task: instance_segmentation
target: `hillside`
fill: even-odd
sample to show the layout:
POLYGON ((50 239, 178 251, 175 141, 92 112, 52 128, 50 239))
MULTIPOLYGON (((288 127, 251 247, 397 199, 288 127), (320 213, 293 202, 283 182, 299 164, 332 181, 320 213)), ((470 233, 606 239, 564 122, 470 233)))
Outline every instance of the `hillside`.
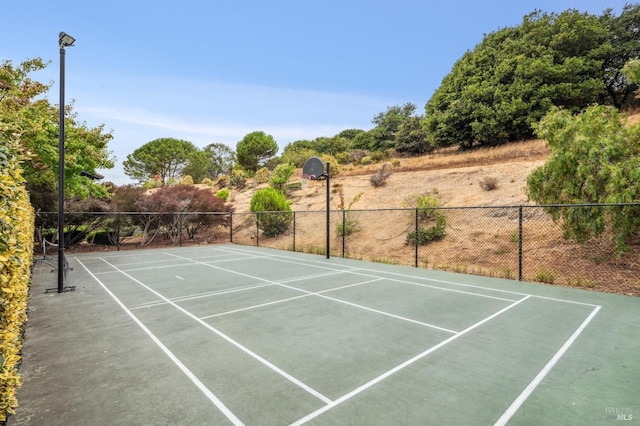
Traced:
MULTIPOLYGON (((545 141, 535 140, 469 152, 442 152, 418 158, 406 158, 394 163, 386 185, 376 188, 370 184, 369 178, 381 168, 381 164, 366 166, 345 166, 337 177, 331 179, 331 209, 338 210, 339 196, 338 187, 342 188, 346 206, 361 193, 361 197, 351 207, 361 230, 347 237, 345 249, 350 257, 412 265, 416 256, 413 246, 406 244, 406 235, 413 230, 414 222, 405 211, 380 211, 380 209, 402 209, 407 196, 437 191, 447 209, 447 233, 445 239, 420 248, 417 260, 422 267, 507 278, 518 278, 518 209, 497 207, 530 205, 525 192, 527 178, 532 171, 544 164, 549 152, 545 141), (486 177, 494 178, 498 184, 494 190, 486 191, 479 184, 486 177), (468 209, 488 206, 497 208, 468 209)), ((562 239, 562 230, 542 210, 533 208, 525 211, 524 240, 524 280, 550 283, 639 296, 640 245, 618 259, 615 255, 610 239, 604 238, 581 245, 562 239)), ((325 221, 326 189, 324 181, 310 181, 307 188, 289 191, 292 210, 305 213, 296 215, 295 243, 292 230, 276 238, 260 238, 259 245, 288 250, 295 244, 296 250, 322 253, 325 246, 325 221)), ((250 215, 234 222, 234 243, 256 245, 255 222, 250 215)), ((238 213, 248 212, 251 196, 259 187, 250 182, 242 191, 232 191, 230 201, 238 213)), ((331 246, 335 256, 341 252, 342 238, 334 233, 341 216, 335 212, 332 216, 331 246)))
MULTIPOLYGON (((524 191, 527 177, 531 171, 543 164, 548 154, 548 149, 545 142, 537 140, 464 153, 443 152, 416 158, 408 158, 400 159, 400 164, 390 168, 391 174, 385 186, 374 188, 369 182, 369 178, 379 170, 382 164, 371 165, 366 167, 344 166, 339 175, 331 180, 331 186, 342 185, 346 203, 350 202, 357 194, 362 193, 360 200, 353 205, 353 209, 403 208, 403 201, 407 196, 437 190, 445 204, 452 207, 527 204, 527 198, 524 191), (494 177, 498 183, 497 189, 485 192, 478 183, 485 177, 494 177)), ((310 181, 307 189, 301 189, 291 193, 291 206, 294 211, 323 210, 326 204, 324 181, 310 181)), ((249 201, 256 187, 250 184, 243 191, 233 191, 232 200, 237 212, 249 212, 249 201)), ((332 196, 332 208, 336 208, 336 197, 332 196)), ((297 170, 297 176, 301 176, 301 171, 297 170)))

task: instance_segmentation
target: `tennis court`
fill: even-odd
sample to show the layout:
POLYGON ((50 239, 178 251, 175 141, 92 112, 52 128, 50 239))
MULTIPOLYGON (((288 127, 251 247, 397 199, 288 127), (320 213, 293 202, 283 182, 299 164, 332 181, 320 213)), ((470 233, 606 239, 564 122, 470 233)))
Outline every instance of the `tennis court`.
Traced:
MULTIPOLYGON (((14 424, 81 424, 103 420, 110 424, 384 425, 465 424, 607 424, 623 420, 636 422, 640 414, 640 302, 638 298, 497 279, 227 244, 226 245, 69 255, 68 284, 77 287, 72 293, 46 294, 35 286, 25 352, 25 383, 19 394, 21 407, 14 424)), ((54 278, 46 265, 36 266, 34 285, 49 286, 54 278)))

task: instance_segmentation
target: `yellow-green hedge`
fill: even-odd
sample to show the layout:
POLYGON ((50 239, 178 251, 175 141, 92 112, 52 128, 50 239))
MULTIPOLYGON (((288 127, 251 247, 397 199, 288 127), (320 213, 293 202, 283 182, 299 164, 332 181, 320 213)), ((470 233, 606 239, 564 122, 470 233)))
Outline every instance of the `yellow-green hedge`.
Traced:
POLYGON ((27 318, 27 309, 29 285, 33 260, 34 211, 31 206, 19 165, 16 159, 12 158, 8 149, 0 149, 0 421, 6 421, 7 415, 15 413, 18 404, 15 394, 21 383, 18 367, 23 340, 23 332, 27 318))

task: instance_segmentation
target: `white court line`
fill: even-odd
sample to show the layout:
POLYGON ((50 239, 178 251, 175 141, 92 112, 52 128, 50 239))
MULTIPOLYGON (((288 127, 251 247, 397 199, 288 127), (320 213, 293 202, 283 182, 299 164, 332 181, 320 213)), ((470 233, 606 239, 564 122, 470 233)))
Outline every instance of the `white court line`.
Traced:
POLYGON ((290 301, 312 296, 327 292, 334 291, 350 287, 366 284, 372 282, 379 281, 377 280, 371 280, 367 281, 324 290, 320 292, 314 293, 310 292, 307 294, 297 296, 264 303, 247 307, 237 309, 216 314, 200 317, 202 320, 226 315, 240 312, 254 309, 290 301))
MULTIPOLYGON (((376 277, 383 278, 378 275, 374 275, 367 273, 356 271, 361 271, 374 272, 378 274, 386 274, 421 280, 425 280, 469 287, 477 289, 495 291, 507 293, 519 296, 527 296, 528 294, 503 290, 499 290, 471 285, 462 284, 454 282, 414 276, 375 270, 357 267, 348 272, 354 274, 369 277, 376 277)), ((414 282, 385 277, 384 279, 401 283, 450 292, 485 298, 500 300, 510 302, 515 300, 510 299, 461 290, 414 282)), ((265 259, 270 259, 282 262, 300 265, 309 265, 306 263, 293 260, 285 256, 280 255, 264 256, 265 259)), ((323 268, 328 269, 333 269, 332 267, 324 265, 323 268)), ((308 262, 319 262, 310 260, 308 262)), ((321 267, 315 265, 313 267, 321 267)))
MULTIPOLYGON (((191 295, 172 298, 168 300, 174 302, 180 302, 194 300, 201 298, 214 297, 220 295, 251 290, 274 285, 270 283, 263 283, 265 284, 260 284, 234 288, 230 288, 213 291, 191 295)), ((131 308, 132 310, 164 305, 168 303, 162 300, 163 301, 154 301, 142 303, 131 308)), ((118 271, 113 271, 118 273, 118 271)))
POLYGON ((273 364, 264 358, 244 346, 212 326, 208 324, 191 313, 170 300, 160 293, 154 290, 142 282, 104 259, 100 259, 122 274, 165 301, 172 306, 222 338, 236 347, 283 377, 290 381, 317 398, 326 403, 330 403, 332 401, 325 396, 273 364))
MULTIPOLYGON (((196 261, 192 261, 195 263, 206 265, 212 268, 232 273, 262 281, 275 284, 283 287, 313 295, 347 305, 382 315, 401 320, 417 324, 449 333, 457 333, 456 331, 448 329, 431 324, 422 322, 371 308, 321 294, 312 292, 278 282, 269 280, 232 270, 209 264, 196 261)), ((182 259, 188 260, 189 259, 170 253, 165 253, 167 254, 182 259)), ((375 278, 384 279, 386 278, 372 276, 375 278)))
POLYGON ((366 390, 399 371, 441 348, 478 327, 516 306, 532 296, 526 296, 499 311, 467 328, 408 360, 346 394, 323 407, 315 411, 293 423, 289 426, 299 426, 315 418, 321 414, 348 400, 366 390))
MULTIPOLYGON (((493 288, 476 285, 425 277, 417 276, 412 275, 366 268, 355 268, 355 269, 364 271, 397 276, 419 280, 436 282, 475 289, 504 293, 519 296, 529 296, 537 298, 550 300, 558 302, 595 307, 599 305, 565 299, 555 298, 514 291, 493 288)), ((265 254, 263 258, 274 258, 283 262, 296 263, 303 265, 308 263, 296 262, 289 260, 295 258, 283 255, 275 254, 265 254), (283 258, 288 260, 277 259, 283 258)), ((224 249, 217 249, 231 252, 248 253, 252 251, 234 248, 226 248, 224 249)), ((326 261, 321 261, 310 259, 305 259, 304 262, 314 263, 318 263, 322 265, 326 265, 326 261)), ((438 289, 455 291, 456 290, 440 287, 433 287, 438 289)), ((481 296, 483 295, 475 293, 469 293, 481 296)), ((347 265, 338 265, 342 267, 347 265)))
MULTIPOLYGON (((276 285, 275 281, 266 283, 241 287, 234 287, 208 292, 171 298, 168 300, 175 302, 182 302, 204 298, 213 297, 241 291, 246 291, 276 285)), ((320 277, 335 275, 342 273, 340 272, 326 272, 320 274, 310 275, 287 279, 288 280, 279 281, 279 283, 285 283, 320 277)), ((138 309, 164 305, 168 302, 162 301, 153 301, 151 302, 147 302, 133 307, 130 309, 138 309)), ((190 261, 189 265, 193 265, 193 261, 190 261)), ((112 271, 116 273, 119 271, 112 271)))
POLYGON ((125 312, 151 339, 169 358, 198 388, 234 425, 243 425, 243 422, 230 410, 222 402, 218 397, 199 380, 195 374, 188 369, 171 350, 167 347, 155 336, 151 330, 144 325, 117 297, 114 293, 109 290, 105 284, 101 282, 99 278, 95 275, 77 258, 75 259, 109 295, 125 312))
MULTIPOLYGON (((304 292, 309 295, 313 295, 360 309, 375 313, 397 319, 431 328, 453 334, 457 333, 457 331, 452 330, 416 320, 382 311, 368 307, 325 295, 320 292, 312 292, 283 284, 277 284, 284 287, 304 292)), ((384 279, 383 277, 378 280, 384 279)))
POLYGON ((494 425, 502 426, 507 424, 512 417, 541 382, 558 361, 575 341, 590 322, 602 307, 597 305, 591 313, 551 359, 536 376, 523 391, 513 402, 497 421, 494 425))

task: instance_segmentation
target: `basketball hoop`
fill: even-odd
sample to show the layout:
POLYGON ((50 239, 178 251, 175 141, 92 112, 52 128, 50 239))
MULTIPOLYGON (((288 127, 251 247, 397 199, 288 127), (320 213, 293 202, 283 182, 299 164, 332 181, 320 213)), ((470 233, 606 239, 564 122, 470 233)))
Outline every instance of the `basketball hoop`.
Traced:
POLYGON ((302 175, 299 179, 301 186, 302 189, 307 189, 309 185, 309 181, 312 179, 312 176, 308 174, 302 174, 302 175))

